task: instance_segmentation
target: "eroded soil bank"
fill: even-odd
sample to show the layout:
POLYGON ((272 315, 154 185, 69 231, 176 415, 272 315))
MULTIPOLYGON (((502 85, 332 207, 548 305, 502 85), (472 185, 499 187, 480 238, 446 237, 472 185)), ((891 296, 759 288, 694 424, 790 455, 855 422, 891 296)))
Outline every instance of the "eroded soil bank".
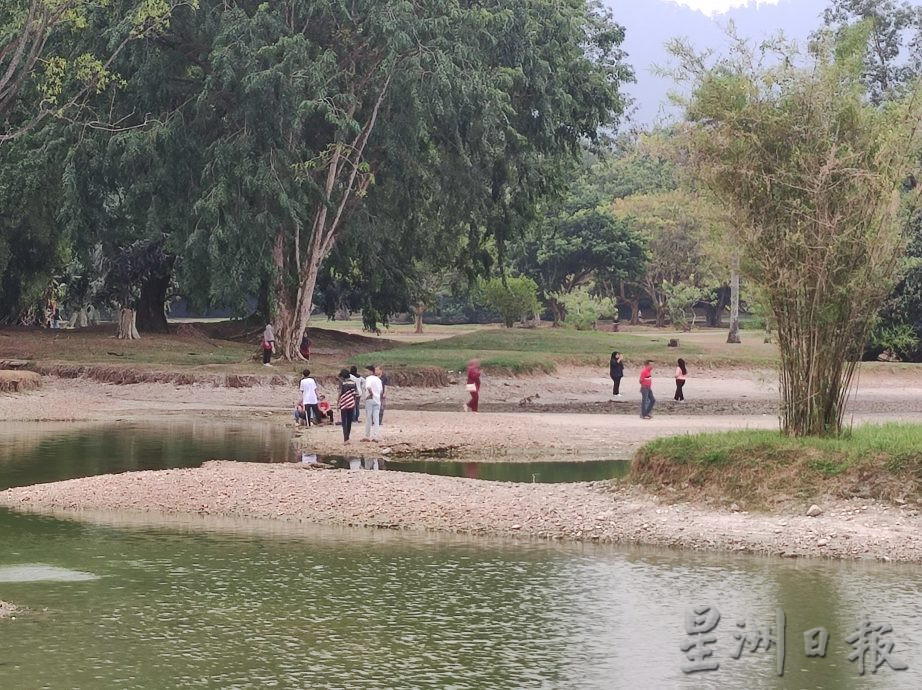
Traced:
POLYGON ((107 475, 13 489, 0 493, 0 504, 10 508, 58 514, 79 519, 82 511, 148 514, 155 523, 157 515, 193 515, 267 519, 324 524, 454 532, 458 533, 648 545, 772 555, 870 559, 922 562, 922 519, 914 506, 896 508, 869 502, 831 501, 822 504, 823 513, 815 518, 800 514, 758 514, 707 509, 684 504, 669 505, 642 491, 601 482, 589 484, 511 484, 413 474, 360 471, 317 471, 295 464, 266 465, 213 461, 199 468, 107 475))

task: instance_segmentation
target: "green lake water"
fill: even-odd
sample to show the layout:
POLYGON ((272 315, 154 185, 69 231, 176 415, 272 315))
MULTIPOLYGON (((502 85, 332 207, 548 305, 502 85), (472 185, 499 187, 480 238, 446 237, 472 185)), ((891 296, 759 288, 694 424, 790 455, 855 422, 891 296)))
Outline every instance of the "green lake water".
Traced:
MULTIPOLYGON (((777 559, 571 544, 485 539, 236 520, 94 516, 84 523, 0 510, 0 597, 29 609, 15 620, 0 621, 0 688, 864 688, 922 688, 922 567, 777 559), (870 652, 864 677, 847 657, 853 648, 844 641, 866 612, 873 623, 891 624, 892 657, 908 663, 908 671, 894 671, 885 664, 873 675, 870 652), (720 664, 716 671, 683 674, 686 610, 707 603, 720 610, 712 659, 720 664), (786 613, 784 677, 777 677, 775 647, 731 658, 737 620, 748 619, 746 630, 773 625, 778 608, 786 613), (824 625, 830 636, 825 658, 805 657, 803 631, 824 625)), ((7 485, 103 471, 194 464, 216 456, 258 461, 289 460, 288 436, 264 427, 207 427, 178 423, 169 427, 66 428, 20 425, 19 429, 0 429, 0 481, 7 485)))

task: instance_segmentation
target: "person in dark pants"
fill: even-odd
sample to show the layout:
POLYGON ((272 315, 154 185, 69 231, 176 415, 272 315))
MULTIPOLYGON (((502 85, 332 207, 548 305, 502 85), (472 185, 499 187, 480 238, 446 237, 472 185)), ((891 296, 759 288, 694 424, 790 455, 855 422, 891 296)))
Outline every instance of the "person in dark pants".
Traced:
POLYGON ((683 388, 687 378, 687 368, 684 359, 679 358, 677 362, 677 367, 675 373, 676 389, 674 399, 676 401, 684 402, 685 398, 684 397, 683 388))
POLYGON ((268 323, 264 330, 262 341, 263 362, 264 366, 271 366, 271 359, 275 346, 275 338, 273 328, 270 322, 268 323))
POLYGON ((358 404, 358 395, 356 383, 351 379, 349 370, 343 369, 339 374, 341 381, 339 393, 338 404, 341 420, 344 442, 348 444, 350 440, 351 429, 354 417, 354 410, 358 404))
POLYGON ((321 414, 319 409, 318 388, 316 382, 310 375, 310 369, 303 369, 303 377, 299 385, 305 417, 308 427, 315 420, 320 424, 321 414))
POLYGON ((365 391, 364 388, 364 378, 358 375, 357 367, 353 365, 349 371, 351 381, 355 384, 356 388, 358 404, 356 404, 353 416, 353 423, 359 423, 360 419, 360 415, 361 401, 363 400, 365 391))
POLYGON ((610 366, 610 378, 612 379, 613 383, 612 397, 622 397, 620 393, 620 384, 624 374, 623 355, 616 351, 611 353, 610 366))
POLYGON ((640 390, 642 398, 641 407, 641 419, 652 419, 652 410, 656 401, 652 389, 652 360, 646 360, 640 375, 640 390))
POLYGON ((383 425, 383 416, 385 408, 387 388, 389 384, 389 378, 381 366, 373 366, 373 372, 381 379, 382 385, 382 389, 379 413, 379 425, 383 425))

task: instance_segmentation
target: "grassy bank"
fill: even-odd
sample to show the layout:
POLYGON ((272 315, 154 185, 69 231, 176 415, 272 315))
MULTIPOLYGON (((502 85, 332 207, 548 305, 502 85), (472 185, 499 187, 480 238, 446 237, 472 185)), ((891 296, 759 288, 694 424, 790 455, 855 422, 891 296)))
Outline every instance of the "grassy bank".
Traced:
POLYGON ((858 426, 846 437, 836 439, 818 438, 789 438, 772 431, 748 431, 703 434, 656 439, 637 450, 627 482, 640 484, 662 495, 728 505, 734 502, 743 509, 766 509, 794 502, 815 502, 828 495, 844 498, 858 497, 900 502, 922 499, 922 425, 904 424, 858 426))
POLYGON ((360 364, 373 360, 388 366, 411 367, 429 366, 458 371, 464 369, 469 358, 477 357, 487 371, 518 374, 551 373, 560 365, 607 367, 611 350, 623 351, 627 361, 634 366, 648 358, 659 364, 674 367, 675 358, 682 357, 695 369, 731 366, 772 366, 776 360, 774 346, 754 342, 743 345, 726 345, 723 331, 704 331, 680 335, 650 328, 640 328, 626 332, 579 331, 553 328, 521 329, 498 328, 468 333, 454 337, 408 345, 380 352, 365 353, 351 363, 360 364), (679 337, 680 347, 668 348, 669 339, 679 337))

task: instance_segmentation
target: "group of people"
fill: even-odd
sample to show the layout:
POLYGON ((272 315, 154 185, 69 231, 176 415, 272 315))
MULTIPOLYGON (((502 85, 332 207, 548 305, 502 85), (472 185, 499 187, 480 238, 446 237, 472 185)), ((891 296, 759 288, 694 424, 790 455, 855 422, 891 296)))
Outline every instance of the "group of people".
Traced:
MULTIPOLYGON (((340 371, 338 377, 338 390, 337 403, 343 435, 344 443, 350 443, 353 424, 359 424, 361 409, 364 408, 366 416, 364 441, 379 442, 383 423, 388 378, 381 366, 367 366, 368 373, 362 377, 355 366, 340 371)), ((309 369, 304 369, 299 386, 300 396, 294 411, 296 424, 309 426, 321 423, 325 419, 334 424, 334 415, 332 407, 320 393, 319 388, 309 369)))
MULTIPOLYGON (((642 419, 651 419, 653 408, 656 402, 652 388, 652 378, 653 364, 651 360, 646 360, 641 370, 639 378, 641 397, 641 406, 640 415, 642 419)), ((621 380, 624 376, 624 356, 619 352, 615 351, 611 353, 610 364, 610 377, 613 382, 612 399, 623 397, 620 391, 621 380)), ((683 358, 678 358, 674 376, 676 386, 674 397, 675 402, 684 402, 684 386, 688 375, 687 366, 683 358)))

